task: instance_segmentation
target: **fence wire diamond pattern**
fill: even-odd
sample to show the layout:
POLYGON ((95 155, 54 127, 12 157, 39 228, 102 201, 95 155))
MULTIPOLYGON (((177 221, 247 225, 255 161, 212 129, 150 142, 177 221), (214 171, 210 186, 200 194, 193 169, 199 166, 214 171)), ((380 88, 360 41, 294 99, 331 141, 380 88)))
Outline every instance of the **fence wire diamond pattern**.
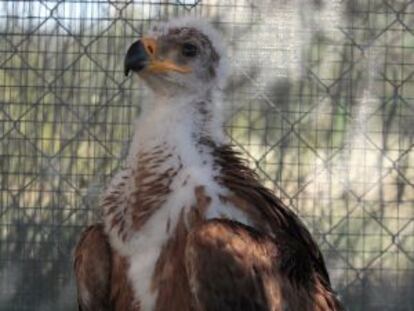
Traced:
POLYGON ((79 233, 85 225, 99 219, 98 198, 106 182, 123 164, 132 132, 132 122, 146 96, 141 86, 122 74, 122 62, 126 47, 153 23, 176 16, 191 15, 206 17, 222 29, 229 42, 229 57, 234 73, 226 90, 227 131, 233 142, 246 156, 265 184, 273 190, 302 217, 317 239, 326 257, 335 287, 350 310, 414 310, 414 151, 414 3, 408 0, 292 1, 211 0, 201 1, 110 1, 98 0, 42 1, 1 0, 0 5, 0 177, 0 310, 68 310, 76 308, 71 261, 72 249, 79 233))

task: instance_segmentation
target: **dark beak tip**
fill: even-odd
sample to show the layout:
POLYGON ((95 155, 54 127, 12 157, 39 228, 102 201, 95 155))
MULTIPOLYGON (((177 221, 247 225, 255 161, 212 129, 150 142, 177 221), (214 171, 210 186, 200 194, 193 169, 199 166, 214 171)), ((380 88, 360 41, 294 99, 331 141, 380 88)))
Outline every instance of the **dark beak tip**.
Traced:
POLYGON ((129 68, 125 66, 124 70, 124 74, 127 78, 128 77, 130 70, 129 68))
POLYGON ((129 48, 126 54, 124 64, 124 72, 125 76, 128 76, 130 71, 132 71, 137 72, 142 70, 145 66, 145 64, 148 60, 148 55, 141 41, 135 41, 129 48))

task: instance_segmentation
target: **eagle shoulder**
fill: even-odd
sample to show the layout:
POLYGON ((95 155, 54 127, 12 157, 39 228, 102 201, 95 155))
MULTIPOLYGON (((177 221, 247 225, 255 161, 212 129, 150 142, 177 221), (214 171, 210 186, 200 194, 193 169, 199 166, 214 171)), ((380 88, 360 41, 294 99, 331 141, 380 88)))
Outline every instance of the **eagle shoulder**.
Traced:
POLYGON ((299 247, 294 247, 291 242, 280 237, 276 239, 260 231, 232 220, 220 219, 214 219, 205 222, 191 231, 187 239, 185 257, 186 269, 190 287, 197 310, 223 311, 242 310, 267 311, 271 310, 286 311, 300 310, 305 311, 339 311, 343 310, 333 292, 325 286, 324 282, 312 267, 309 257, 299 247), (296 270, 292 276, 292 269, 296 270))
POLYGON ((81 235, 80 239, 75 248, 74 261, 75 276, 77 285, 78 295, 78 305, 80 311, 140 311, 139 302, 135 300, 130 282, 127 276, 127 272, 129 268, 129 262, 127 258, 122 256, 115 250, 111 247, 108 237, 104 231, 104 224, 95 224, 86 228, 81 235))
MULTIPOLYGON (((222 145, 215 148, 216 163, 221 167, 220 183, 229 189, 239 201, 244 202, 244 209, 260 220, 261 225, 255 228, 275 241, 279 255, 278 256, 279 270, 287 280, 286 284, 292 285, 291 290, 286 290, 284 296, 289 297, 293 300, 303 296, 295 289, 302 288, 308 293, 312 293, 311 298, 316 310, 344 310, 331 286, 329 276, 323 256, 318 246, 305 226, 296 214, 268 189, 261 184, 257 175, 249 167, 238 152, 229 145, 222 145)), ((299 301, 307 300, 304 298, 299 301)))
POLYGON ((111 252, 107 237, 103 230, 103 225, 99 224, 95 224, 90 226, 84 230, 75 248, 74 261, 75 276, 77 285, 79 310, 85 311, 90 310, 110 310, 109 292, 110 288, 111 252))

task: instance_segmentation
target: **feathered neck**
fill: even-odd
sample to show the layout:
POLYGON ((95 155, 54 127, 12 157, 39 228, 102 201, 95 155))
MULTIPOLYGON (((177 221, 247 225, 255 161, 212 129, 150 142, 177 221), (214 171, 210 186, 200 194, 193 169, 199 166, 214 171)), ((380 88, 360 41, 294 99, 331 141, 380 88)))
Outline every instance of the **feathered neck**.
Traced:
POLYGON ((173 147, 181 151, 180 153, 184 155, 192 149, 198 146, 205 137, 219 145, 227 142, 223 129, 223 116, 221 104, 221 96, 215 92, 210 90, 199 94, 180 94, 170 97, 159 95, 153 95, 151 99, 147 104, 143 106, 142 112, 136 123, 134 138, 130 151, 128 160, 129 164, 136 163, 136 155, 140 152, 159 146, 166 146, 173 147))

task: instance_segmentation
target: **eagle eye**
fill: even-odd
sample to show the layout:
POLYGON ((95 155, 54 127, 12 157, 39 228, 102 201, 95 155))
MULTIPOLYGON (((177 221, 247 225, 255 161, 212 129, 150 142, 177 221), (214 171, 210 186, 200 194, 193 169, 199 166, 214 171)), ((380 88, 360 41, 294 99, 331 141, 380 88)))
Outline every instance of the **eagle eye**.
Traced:
POLYGON ((197 55, 198 51, 197 46, 191 43, 184 43, 182 46, 181 52, 183 56, 188 57, 194 57, 197 55))

